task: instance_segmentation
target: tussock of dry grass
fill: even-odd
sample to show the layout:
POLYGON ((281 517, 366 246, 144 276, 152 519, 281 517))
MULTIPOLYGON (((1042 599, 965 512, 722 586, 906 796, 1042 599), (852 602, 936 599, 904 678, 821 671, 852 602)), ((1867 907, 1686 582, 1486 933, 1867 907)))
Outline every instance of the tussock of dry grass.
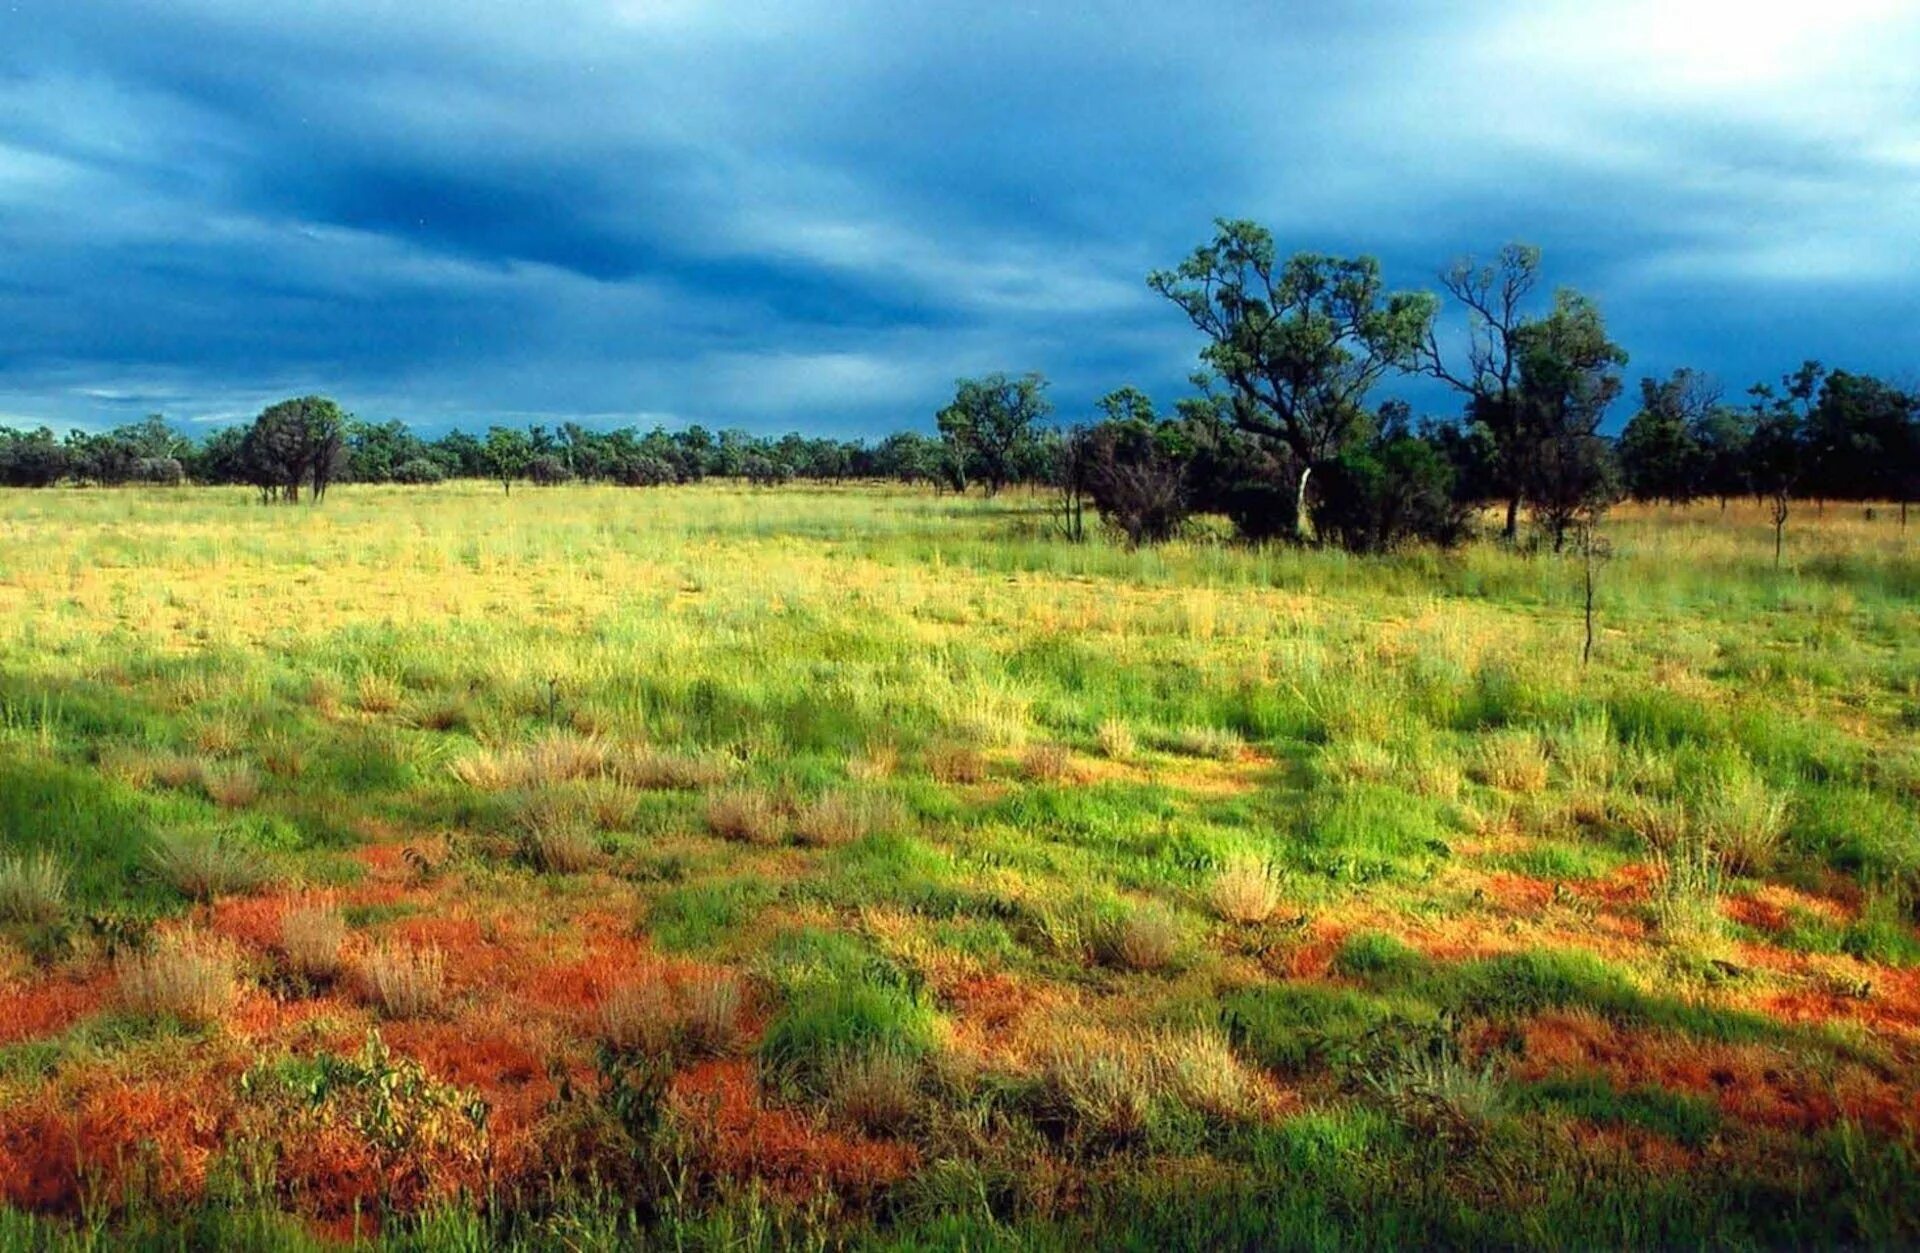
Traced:
POLYGON ((1536 793, 1545 789, 1549 780, 1549 763, 1545 747, 1538 733, 1526 730, 1503 730, 1483 737, 1477 748, 1473 774, 1482 782, 1503 791, 1522 793, 1536 793))
POLYGON ((202 775, 201 784, 209 798, 222 808, 235 809, 248 807, 258 800, 261 790, 260 780, 251 767, 244 763, 236 762, 207 768, 202 775))
POLYGON ((553 731, 523 745, 483 750, 458 760, 450 766, 457 779, 483 792, 543 786, 597 777, 609 771, 617 756, 605 741, 568 732, 553 731))
POLYGON ((1155 902, 1138 907, 1106 923, 1097 933, 1096 944, 1103 961, 1124 969, 1141 972, 1156 972, 1172 968, 1181 958, 1185 937, 1179 920, 1169 909, 1155 902))
POLYGON ((444 957, 438 947, 409 945, 384 942, 376 945, 363 956, 359 966, 366 995, 385 1017, 399 1019, 415 1019, 435 1016, 442 1010, 447 992, 444 957))
POLYGON ((610 991, 601 1003, 598 1018, 598 1037, 612 1049, 647 1057, 724 1056, 738 1048, 742 992, 737 976, 718 971, 703 972, 674 989, 657 979, 623 984, 610 991))
POLYGON ((1101 752, 1108 759, 1124 763, 1132 760, 1138 755, 1139 749, 1138 739, 1130 725, 1121 720, 1109 718, 1100 724, 1095 735, 1101 752))
POLYGON ((925 753, 925 763, 929 774, 937 781, 949 784, 974 784, 984 781, 987 776, 987 765, 985 757, 978 748, 962 743, 942 743, 930 746, 925 753))
POLYGON ((251 892, 271 880, 271 869, 260 854, 221 835, 185 834, 163 838, 149 854, 155 870, 163 880, 188 897, 201 901, 210 901, 218 897, 251 892))
POLYGON ((42 924, 54 922, 64 913, 70 876, 67 864, 48 849, 30 854, 10 854, 0 857, 0 921, 42 924))
POLYGON ((239 982, 232 950, 218 941, 190 930, 161 936, 147 950, 121 954, 114 966, 122 1005, 130 1013, 144 1017, 170 1017, 195 1026, 218 1022, 230 1009, 239 995, 239 982))
POLYGON ((828 1111, 837 1122, 870 1135, 899 1135, 908 1125, 919 1105, 920 1058, 902 1049, 883 1048, 843 1053, 831 1059, 825 1069, 828 1111))
POLYGON ((896 747, 888 743, 872 743, 848 760, 848 773, 851 778, 865 782, 877 782, 892 778, 899 768, 899 753, 896 747))
POLYGON ((1257 860, 1245 858, 1233 861, 1216 875, 1208 890, 1208 900, 1217 915, 1226 921, 1246 925, 1264 922, 1275 912, 1280 900, 1279 888, 1268 868, 1257 860))
POLYGON ((793 834, 798 842, 812 847, 832 847, 851 843, 877 831, 885 831, 898 826, 902 819, 902 810, 898 803, 888 796, 854 792, 831 792, 818 798, 801 808, 793 822, 793 834))
POLYGON ((289 971, 312 981, 329 982, 338 977, 344 967, 344 947, 347 931, 345 921, 337 910, 323 905, 304 905, 291 910, 282 918, 280 947, 289 971))
POLYGON ((725 761, 714 757, 676 752, 652 747, 636 747, 617 754, 612 763, 612 776, 626 786, 647 791, 672 790, 694 790, 718 785, 726 780, 731 771, 725 761))
POLYGON ((1029 747, 1021 756, 1021 772, 1023 777, 1032 782, 1058 782, 1070 779, 1073 775, 1071 753, 1065 746, 1054 744, 1037 744, 1029 747))
POLYGON ((779 801, 766 791, 755 788, 734 788, 711 795, 706 802, 705 819, 709 831, 720 838, 754 844, 773 844, 783 839, 786 833, 786 823, 779 801))

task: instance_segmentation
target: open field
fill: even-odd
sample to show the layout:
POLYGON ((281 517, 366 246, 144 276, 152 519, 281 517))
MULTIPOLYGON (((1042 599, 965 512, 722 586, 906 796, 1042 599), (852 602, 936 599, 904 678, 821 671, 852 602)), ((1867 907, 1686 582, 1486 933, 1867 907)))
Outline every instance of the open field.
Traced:
POLYGON ((0 492, 0 1194, 0 1248, 127 1240, 285 1245, 360 1235, 410 1247, 861 1244, 986 1248, 1913 1243, 1920 1222, 1920 531, 1855 506, 1796 509, 1781 572, 1760 509, 1622 510, 1611 524, 1594 661, 1581 666, 1581 566, 1482 546, 1385 558, 1192 542, 1139 551, 1051 539, 1041 498, 961 499, 881 489, 493 489, 461 483, 428 489, 338 487, 320 509, 260 507, 244 489, 0 492))

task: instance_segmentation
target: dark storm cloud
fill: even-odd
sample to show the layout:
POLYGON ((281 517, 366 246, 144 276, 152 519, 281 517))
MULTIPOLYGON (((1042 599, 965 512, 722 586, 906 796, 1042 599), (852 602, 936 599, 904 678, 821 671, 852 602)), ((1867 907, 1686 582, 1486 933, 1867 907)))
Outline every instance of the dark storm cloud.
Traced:
POLYGON ((1892 3, 1835 0, 1816 15, 1720 0, 1623 6, 1383 4, 1340 18, 1315 5, 1215 3, 1144 15, 1139 5, 937 6, 356 0, 335 4, 19 0, 0 12, 0 416, 103 423, 156 407, 181 417, 232 418, 285 391, 325 388, 364 413, 439 424, 541 414, 864 431, 926 419, 959 373, 1043 368, 1070 415, 1121 381, 1173 395, 1194 358, 1192 337, 1143 287, 1145 270, 1177 261, 1220 213, 1268 221, 1287 247, 1375 251, 1397 283, 1420 284, 1452 253, 1524 236, 1547 248, 1550 277, 1596 293, 1641 370, 1701 364, 1740 386, 1810 355, 1892 372, 1914 365, 1920 161, 1916 18, 1892 3))

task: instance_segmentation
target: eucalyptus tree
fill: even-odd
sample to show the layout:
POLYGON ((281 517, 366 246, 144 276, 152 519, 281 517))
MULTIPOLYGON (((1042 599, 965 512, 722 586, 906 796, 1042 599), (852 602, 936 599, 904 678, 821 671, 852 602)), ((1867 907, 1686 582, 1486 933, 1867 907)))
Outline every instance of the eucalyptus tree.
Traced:
POLYGON ((1251 221, 1221 219, 1213 240, 1195 249, 1177 268, 1149 274, 1148 286, 1177 305, 1208 341, 1201 354, 1204 363, 1232 390, 1230 411, 1235 425, 1276 457, 1288 485, 1295 530, 1305 530, 1310 474, 1367 430, 1366 395, 1386 374, 1413 366, 1429 333, 1437 302, 1429 293, 1387 292, 1377 260, 1300 252, 1282 261, 1269 230, 1251 221))

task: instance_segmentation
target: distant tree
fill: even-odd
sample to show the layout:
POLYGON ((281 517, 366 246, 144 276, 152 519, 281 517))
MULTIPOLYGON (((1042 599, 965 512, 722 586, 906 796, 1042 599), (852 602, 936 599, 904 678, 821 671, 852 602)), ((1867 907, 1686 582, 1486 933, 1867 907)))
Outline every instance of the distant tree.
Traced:
POLYGON ((353 420, 348 422, 345 434, 348 453, 349 475, 354 481, 372 483, 395 481, 399 465, 428 456, 426 445, 397 420, 376 424, 353 420))
POLYGON ((1781 392, 1763 383, 1748 390, 1752 399, 1753 425, 1747 448, 1746 462, 1750 483, 1770 504, 1775 543, 1774 562, 1776 569, 1783 563, 1784 529, 1790 515, 1792 499, 1805 477, 1809 463, 1806 424, 1824 368, 1817 362, 1807 361, 1795 372, 1783 377, 1781 392))
POLYGON ((31 431, 16 431, 0 427, 0 487, 46 488, 57 483, 68 475, 70 468, 70 454, 48 428, 41 427, 31 431))
POLYGON ((1309 480, 1316 467, 1345 449, 1364 428, 1366 394, 1388 372, 1411 365, 1428 334, 1435 306, 1430 294, 1385 292, 1377 261, 1369 257, 1348 260, 1306 252, 1280 262, 1271 233, 1253 222, 1219 220, 1214 240, 1196 249, 1176 270, 1151 273, 1147 284, 1181 309, 1208 341, 1201 358, 1233 391, 1231 414, 1236 427, 1262 445, 1289 489, 1292 528, 1297 534, 1305 524, 1309 480))
POLYGON ((1677 504, 1692 500, 1704 482, 1705 451, 1699 440, 1700 428, 1719 405, 1720 390, 1697 371, 1678 369, 1664 382, 1648 378, 1641 379, 1641 407, 1626 424, 1619 441, 1618 452, 1623 485, 1628 494, 1639 500, 1665 500, 1677 504))
POLYGON ((440 463, 425 456, 421 456, 404 461, 393 467, 391 478, 392 482, 409 485, 423 485, 439 483, 447 476, 440 463))
POLYGON ((185 481, 185 471, 181 462, 172 456, 142 457, 137 464, 134 477, 136 481, 149 484, 177 486, 185 481))
POLYGON ((1562 551, 1567 531, 1581 511, 1618 497, 1618 477, 1610 447, 1597 432, 1607 409, 1623 386, 1617 369, 1628 361, 1626 351, 1609 339, 1598 306, 1579 293, 1562 288, 1549 315, 1526 325, 1519 336, 1520 437, 1525 451, 1521 464, 1526 495, 1538 520, 1552 537, 1554 552, 1562 551))
POLYGON ((1385 552, 1413 540, 1451 546, 1466 535, 1466 512, 1455 498, 1453 468, 1437 444, 1412 432, 1405 403, 1390 402, 1382 408, 1374 435, 1350 446, 1326 464, 1312 512, 1316 532, 1352 552, 1385 552))
POLYGON ((793 473, 787 464, 770 455, 757 451, 746 454, 741 463, 741 475, 752 485, 758 487, 780 486, 789 481, 793 473))
POLYGON ((346 467, 345 437, 346 417, 333 401, 316 395, 279 402, 263 411, 245 434, 240 451, 247 478, 261 489, 263 498, 297 502, 303 488, 310 488, 312 502, 319 503, 333 479, 346 467))
POLYGON ((936 415, 938 429, 972 474, 985 483, 988 495, 996 495, 1015 475, 1015 466, 1021 452, 1035 438, 1035 427, 1052 409, 1044 393, 1048 382, 1039 373, 1029 373, 1014 379, 997 372, 982 379, 958 379, 953 401, 936 415))
POLYGON ((1074 433, 1075 471, 1079 479, 1079 493, 1092 501, 1103 522, 1123 535, 1130 546, 1173 539, 1184 529, 1191 512, 1188 472, 1193 447, 1184 423, 1159 417, 1149 397, 1135 388, 1125 387, 1103 397, 1098 404, 1103 419, 1093 427, 1074 433))
POLYGON ((453 431, 427 447, 426 455, 442 466, 448 478, 492 478, 494 472, 487 445, 479 438, 462 431, 453 431))
POLYGON ((1724 404, 1715 404, 1693 424, 1691 437, 1699 455, 1700 491, 1717 499, 1723 512, 1730 498, 1752 490, 1753 484, 1748 465, 1749 445, 1753 435, 1754 421, 1752 413, 1724 404))
POLYGON ((1469 422, 1485 431, 1491 455, 1485 459, 1485 486, 1499 492, 1507 500, 1503 535, 1510 542, 1516 537, 1518 517, 1524 491, 1528 441, 1522 436, 1523 407, 1519 391, 1522 341, 1529 323, 1523 307, 1538 285, 1541 252, 1537 247, 1511 242, 1488 264, 1467 256, 1455 260, 1438 276, 1444 290, 1466 313, 1466 343, 1462 359, 1456 361, 1443 352, 1432 322, 1416 354, 1420 369, 1466 396, 1469 422))
POLYGON ((548 452, 529 457, 525 469, 526 477, 537 486, 553 486, 567 481, 573 476, 562 456, 548 452))
POLYGON ((1809 488, 1819 498, 1862 500, 1897 497, 1901 492, 1902 455, 1913 419, 1913 401, 1904 392, 1875 376, 1835 370, 1824 376, 1817 399, 1807 411, 1804 435, 1809 461, 1809 488))
POLYGON ((531 444, 525 432, 515 428, 494 426, 489 429, 484 445, 484 463, 489 476, 502 484, 504 494, 510 495, 512 482, 524 474, 533 457, 531 444))

